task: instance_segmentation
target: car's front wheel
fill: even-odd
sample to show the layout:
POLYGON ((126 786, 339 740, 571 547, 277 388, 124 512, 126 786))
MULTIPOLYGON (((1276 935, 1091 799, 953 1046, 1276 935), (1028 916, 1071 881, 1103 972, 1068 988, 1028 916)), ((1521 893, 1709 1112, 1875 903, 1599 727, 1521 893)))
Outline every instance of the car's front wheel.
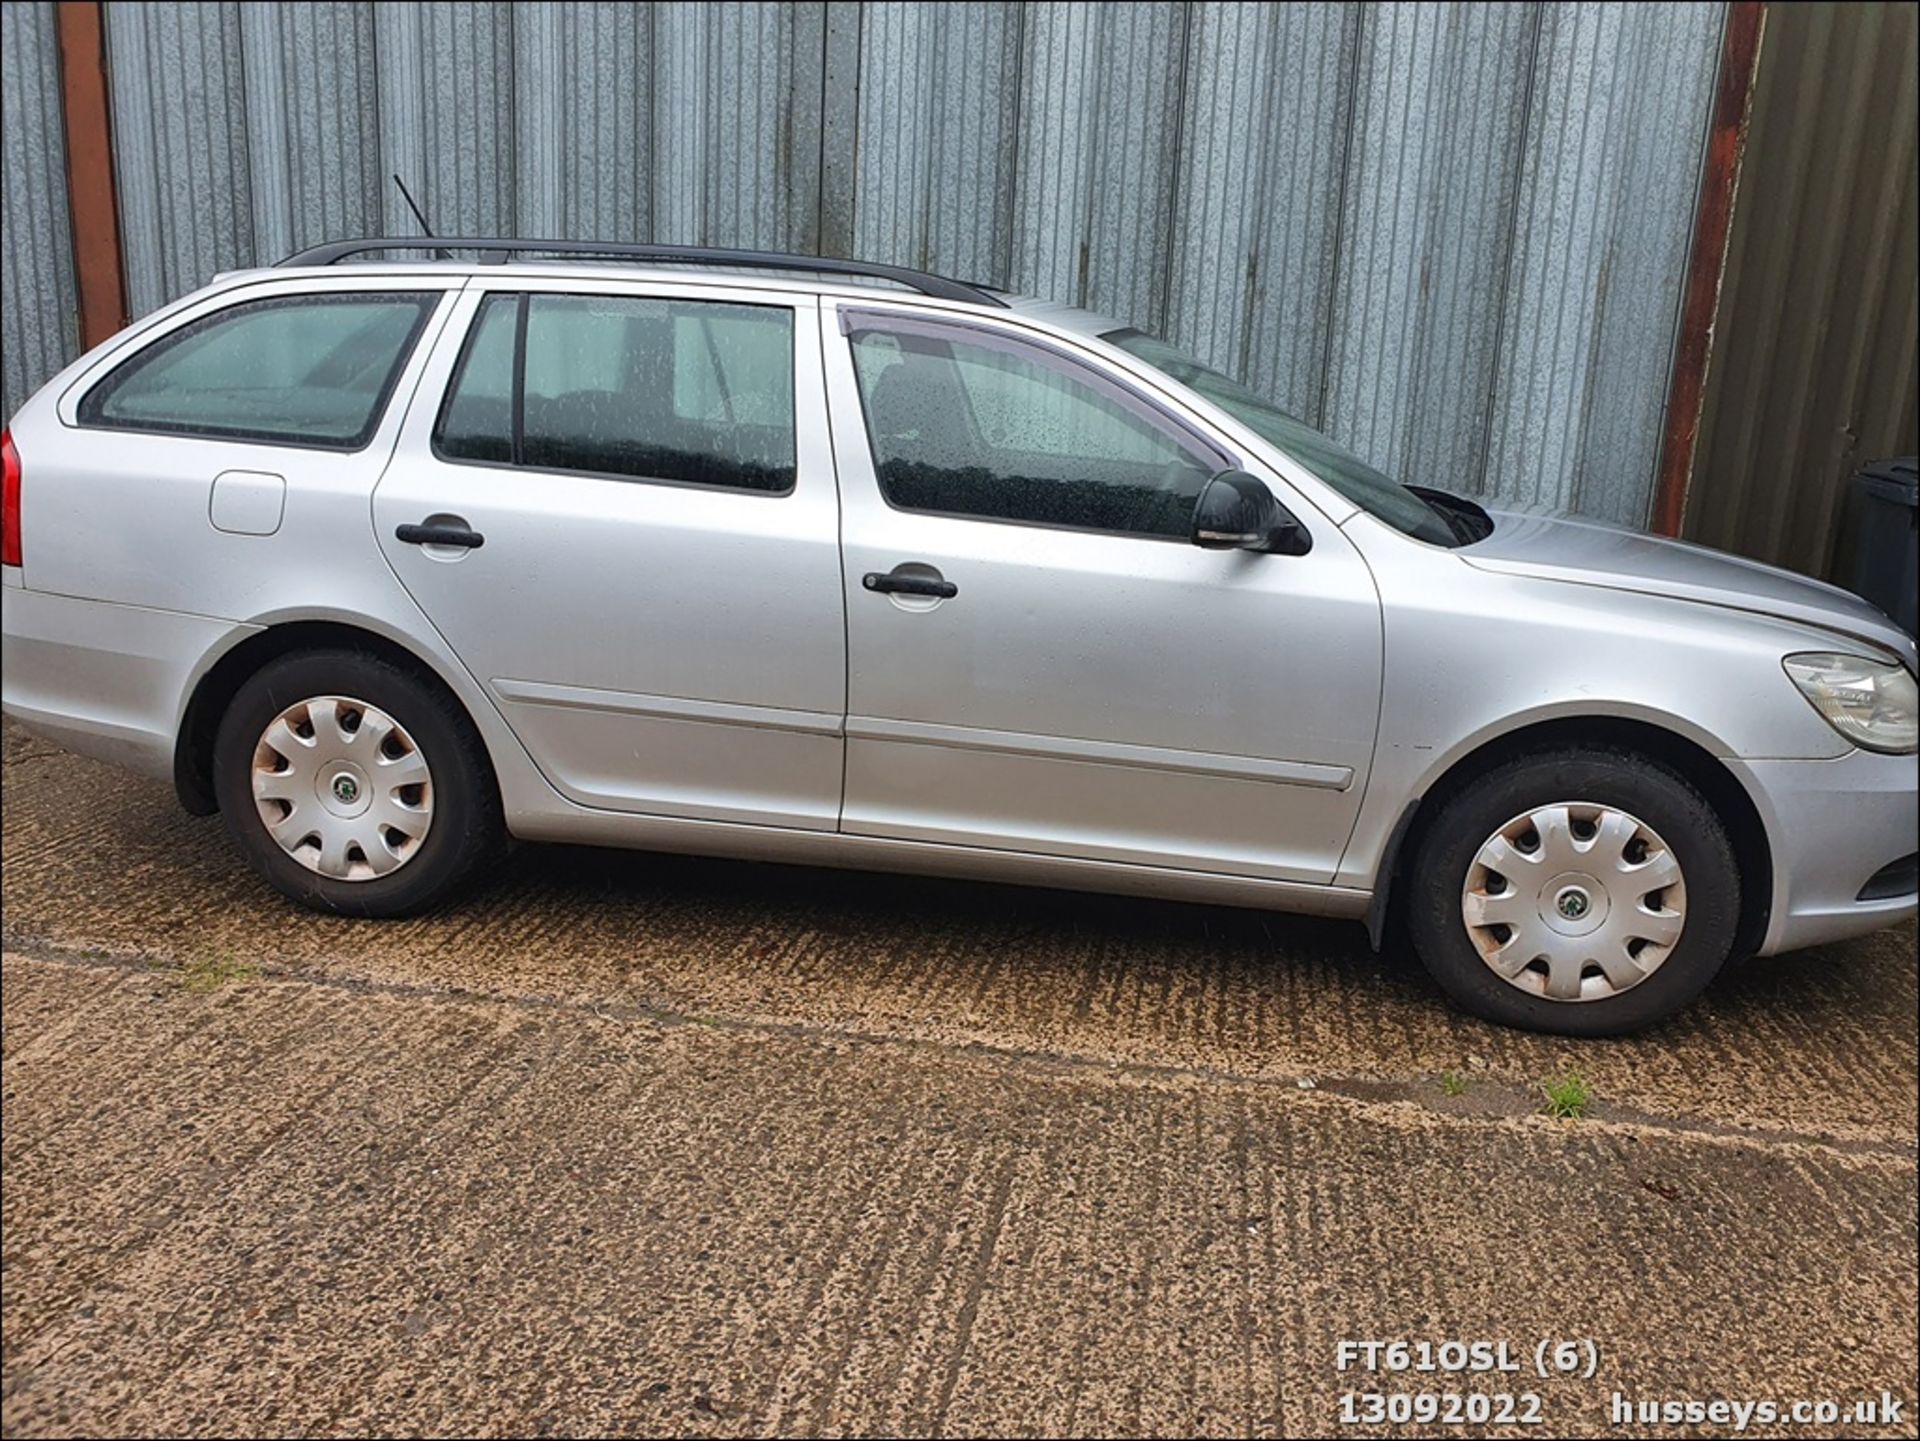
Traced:
POLYGON ((383 658, 347 649, 296 653, 270 662, 241 685, 221 721, 214 748, 214 787, 228 831, 253 868, 283 894, 312 908, 361 916, 395 916, 417 912, 448 896, 495 848, 502 833, 497 793, 477 735, 456 702, 415 674, 383 658))
POLYGON ((1549 752, 1517 758, 1452 793, 1423 829, 1408 882, 1408 927, 1427 970, 1462 1008, 1503 1024, 1588 1037, 1624 1033, 1663 1019, 1693 999, 1717 973, 1731 951, 1740 911, 1740 878, 1726 830, 1706 799, 1678 771, 1625 751, 1595 748, 1549 752))

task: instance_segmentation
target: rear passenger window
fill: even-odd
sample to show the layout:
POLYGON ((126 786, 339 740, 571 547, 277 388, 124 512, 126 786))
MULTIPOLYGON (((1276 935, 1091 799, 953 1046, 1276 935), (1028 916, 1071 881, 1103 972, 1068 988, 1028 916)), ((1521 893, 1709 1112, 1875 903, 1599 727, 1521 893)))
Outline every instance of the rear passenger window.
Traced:
POLYGON ((784 307, 612 296, 532 294, 489 296, 476 318, 434 434, 437 452, 447 459, 774 493, 790 491, 796 478, 792 313, 784 307))
POLYGON ((273 298, 231 306, 176 330, 138 352, 89 392, 79 407, 79 422, 88 426, 254 440, 346 450, 364 446, 375 431, 398 374, 440 293, 333 293, 273 298))

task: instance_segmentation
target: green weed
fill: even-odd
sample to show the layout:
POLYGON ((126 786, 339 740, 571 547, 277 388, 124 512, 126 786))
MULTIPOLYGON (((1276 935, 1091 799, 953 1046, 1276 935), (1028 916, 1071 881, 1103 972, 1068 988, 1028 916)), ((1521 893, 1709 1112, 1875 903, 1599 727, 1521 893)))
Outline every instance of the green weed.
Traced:
POLYGON ((209 994, 231 984, 253 980, 260 974, 257 967, 237 960, 229 952, 202 953, 191 959, 180 969, 180 982, 184 989, 194 994, 209 994))
POLYGON ((1546 1102, 1545 1112, 1556 1119, 1577 1120, 1585 1116, 1593 1100, 1593 1087, 1578 1072, 1569 1071, 1561 1075, 1546 1078, 1541 1085, 1546 1102))

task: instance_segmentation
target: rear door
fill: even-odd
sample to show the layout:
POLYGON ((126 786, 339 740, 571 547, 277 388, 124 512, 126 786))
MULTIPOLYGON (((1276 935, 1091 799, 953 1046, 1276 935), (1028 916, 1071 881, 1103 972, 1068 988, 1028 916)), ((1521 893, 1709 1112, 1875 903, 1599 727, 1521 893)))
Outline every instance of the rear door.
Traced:
POLYGON ((462 297, 373 502, 378 540, 407 589, 500 708, 550 782, 577 803, 617 810, 833 830, 842 778, 845 652, 834 469, 823 417, 816 300, 761 289, 503 277, 462 297))

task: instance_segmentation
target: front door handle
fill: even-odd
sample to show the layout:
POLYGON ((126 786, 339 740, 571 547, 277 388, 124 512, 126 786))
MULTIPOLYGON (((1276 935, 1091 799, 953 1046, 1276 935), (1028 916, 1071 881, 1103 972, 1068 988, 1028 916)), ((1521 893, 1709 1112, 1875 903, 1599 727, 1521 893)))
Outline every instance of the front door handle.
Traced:
POLYGON ((483 535, 463 525, 438 523, 409 523, 399 525, 395 532, 396 538, 403 543, 477 549, 485 543, 483 535))
POLYGON ((930 577, 908 574, 869 572, 862 578, 865 589, 878 593, 890 593, 942 599, 950 599, 958 594, 957 584, 937 577, 930 577))

